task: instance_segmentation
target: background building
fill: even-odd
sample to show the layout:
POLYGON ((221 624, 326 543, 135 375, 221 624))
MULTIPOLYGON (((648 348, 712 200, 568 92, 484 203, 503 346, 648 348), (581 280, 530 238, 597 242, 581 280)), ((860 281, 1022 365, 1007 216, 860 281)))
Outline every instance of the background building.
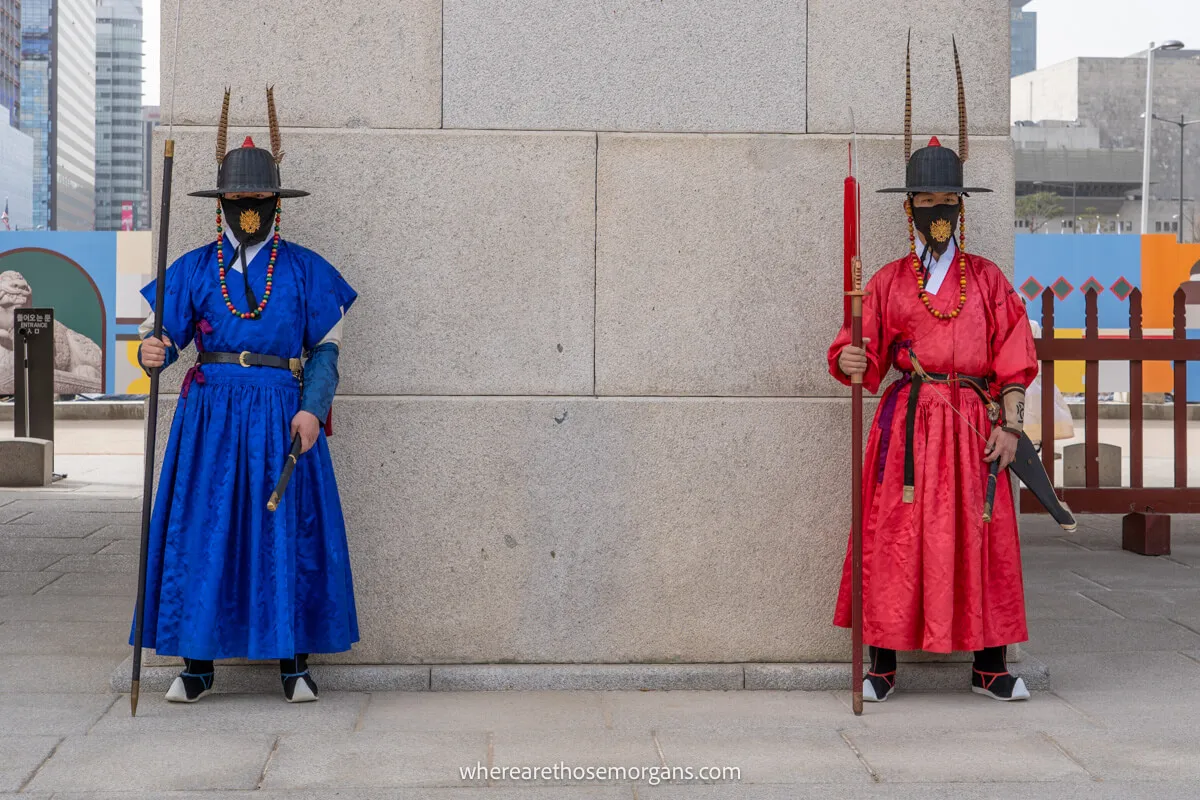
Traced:
MULTIPOLYGON (((1096 131, 1096 147, 1143 152, 1146 64, 1144 53, 1124 58, 1076 58, 1011 79, 1011 122, 1046 121, 1071 122, 1096 131)), ((1152 139, 1150 233, 1175 229, 1179 224, 1180 135, 1178 127, 1155 122, 1152 139)), ((1154 113, 1177 120, 1182 113, 1189 119, 1200 118, 1200 50, 1156 53, 1154 113)), ((1185 202, 1200 195, 1200 126, 1192 126, 1184 133, 1185 202)), ((1184 240, 1193 240, 1189 231, 1196 227, 1194 204, 1185 203, 1184 240)), ((1135 176, 1139 184, 1132 199, 1140 199, 1141 166, 1135 176)), ((1132 177, 1127 171, 1121 171, 1121 178, 1132 177)))
POLYGON ((21 128, 34 139, 34 194, 33 221, 35 226, 61 230, 92 230, 95 220, 95 0, 22 0, 21 128))
POLYGON ((0 125, 7 124, 17 126, 19 119, 21 51, 21 0, 0 0, 0 125))
MULTIPOLYGON (((0 124, 0 212, 7 202, 9 216, 8 228, 14 230, 25 230, 33 227, 32 209, 33 205, 33 141, 28 135, 9 125, 0 124)), ((0 224, 0 231, 5 230, 4 224, 0 224)))
POLYGON ((1037 13, 1025 11, 1024 7, 1032 0, 1010 0, 1010 17, 1011 77, 1036 70, 1037 52, 1037 13))
MULTIPOLYGON (((913 66, 915 129, 951 145, 958 135, 950 31, 961 50, 973 128, 968 179, 996 190, 970 199, 970 248, 1006 266, 1013 263, 1013 159, 1008 117, 1009 7, 991 0, 921 3, 872 0, 821 2, 717 0, 695 3, 527 0, 506 3, 346 0, 337 11, 356 26, 314 24, 264 3, 239 5, 237 24, 219 24, 207 2, 164 4, 163 31, 181 29, 163 39, 164 116, 177 121, 170 256, 212 241, 215 205, 185 193, 213 186, 214 136, 224 86, 232 85, 230 144, 263 134, 266 84, 275 83, 283 140, 283 181, 314 196, 283 203, 282 235, 316 250, 338 267, 360 296, 347 318, 331 441, 351 546, 363 641, 338 661, 368 664, 471 663, 680 663, 802 662, 849 658, 849 635, 830 624, 850 524, 849 391, 826 373, 826 350, 842 321, 841 200, 854 110, 864 191, 863 260, 873 268, 905 255, 909 245, 900 200, 873 190, 903 183, 904 42, 911 26, 914 53, 936 54, 913 66)), ((171 415, 180 368, 164 373, 162 414, 171 415)))
POLYGON ((154 145, 154 132, 160 123, 160 106, 142 106, 142 115, 143 149, 142 194, 137 215, 135 229, 140 230, 149 230, 151 226, 150 202, 152 194, 154 168, 161 154, 156 151, 154 145))
MULTIPOLYGON (((143 205, 145 154, 145 133, 142 109, 142 29, 143 21, 141 0, 96 0, 96 151, 95 226, 97 230, 122 230, 123 205, 136 218, 143 205)), ((129 218, 127 227, 134 229, 138 220, 129 218)))

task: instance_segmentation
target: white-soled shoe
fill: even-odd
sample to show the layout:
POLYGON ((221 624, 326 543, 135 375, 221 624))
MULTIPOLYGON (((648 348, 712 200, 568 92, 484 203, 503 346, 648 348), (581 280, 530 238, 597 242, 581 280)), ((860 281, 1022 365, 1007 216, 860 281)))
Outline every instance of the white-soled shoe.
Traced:
POLYGON ((865 702, 885 702, 895 688, 895 672, 883 675, 868 673, 863 682, 863 698, 865 702))
POLYGON ((165 697, 168 702, 179 703, 195 703, 211 692, 214 684, 213 674, 201 675, 194 675, 190 673, 184 672, 174 680, 165 697))
POLYGON ((972 673, 972 692, 1002 701, 1014 701, 1027 700, 1031 696, 1022 678, 1016 677, 1007 672, 1000 673, 981 672, 973 668, 972 673))
POLYGON ((285 699, 290 703, 296 703, 313 702, 318 700, 318 689, 315 682, 306 670, 303 674, 282 676, 285 699))

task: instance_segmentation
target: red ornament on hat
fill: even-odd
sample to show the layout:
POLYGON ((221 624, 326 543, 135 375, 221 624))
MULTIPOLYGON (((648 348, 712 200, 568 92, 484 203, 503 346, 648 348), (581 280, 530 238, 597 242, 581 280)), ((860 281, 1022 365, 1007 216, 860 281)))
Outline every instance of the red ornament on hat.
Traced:
POLYGON ((250 136, 247 136, 242 146, 244 148, 254 148, 255 144, 250 136))
POLYGON ((936 136, 932 136, 930 140, 928 146, 933 147, 941 147, 940 142, 936 136))

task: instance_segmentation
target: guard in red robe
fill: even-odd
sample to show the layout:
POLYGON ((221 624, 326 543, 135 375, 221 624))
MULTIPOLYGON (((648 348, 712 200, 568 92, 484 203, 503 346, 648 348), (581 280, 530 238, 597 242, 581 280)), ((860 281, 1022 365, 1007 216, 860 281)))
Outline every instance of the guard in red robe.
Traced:
MULTIPOLYGON (((1024 304, 998 266, 983 257, 965 252, 964 196, 985 190, 963 186, 963 159, 935 139, 909 157, 905 188, 882 190, 907 194, 904 207, 909 219, 909 253, 879 270, 867 284, 863 315, 864 348, 852 348, 849 328, 841 331, 827 352, 831 375, 849 386, 851 374, 862 374, 865 389, 875 394, 893 372, 898 373, 884 393, 868 437, 863 474, 863 641, 870 646, 871 666, 863 684, 864 700, 884 701, 895 687, 897 650, 974 651, 972 690, 1003 701, 1029 698, 1023 681, 1007 672, 1006 646, 1027 640, 1018 528, 1008 468, 1017 452, 1023 423, 1025 389, 1037 374, 1035 348, 1024 304), (984 515, 989 473, 997 477, 991 514, 984 515)), ((837 626, 851 627, 851 561, 848 547, 834 621, 837 626)), ((965 153, 965 128, 959 136, 965 153)))

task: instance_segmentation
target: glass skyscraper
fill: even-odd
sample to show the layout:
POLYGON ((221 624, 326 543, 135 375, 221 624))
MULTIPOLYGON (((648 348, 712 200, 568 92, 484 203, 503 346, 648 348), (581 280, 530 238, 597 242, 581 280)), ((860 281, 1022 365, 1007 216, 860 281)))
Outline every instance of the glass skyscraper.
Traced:
POLYGON ((22 0, 21 129, 34 139, 34 226, 60 230, 93 230, 95 220, 95 0, 22 0))
POLYGON ((1011 54, 1011 78, 1037 69, 1036 49, 1037 45, 1037 13, 1024 11, 1024 7, 1032 0, 1010 0, 1011 54))
MULTIPOLYGON (((145 138, 142 109, 142 32, 143 20, 141 0, 96 0, 96 201, 95 224, 97 230, 120 230, 122 226, 122 207, 128 203, 135 218, 142 207, 145 138)), ((132 228, 145 227, 140 219, 129 219, 132 228)))
POLYGON ((0 0, 0 124, 17 126, 19 121, 21 46, 21 23, 20 0, 0 0))

